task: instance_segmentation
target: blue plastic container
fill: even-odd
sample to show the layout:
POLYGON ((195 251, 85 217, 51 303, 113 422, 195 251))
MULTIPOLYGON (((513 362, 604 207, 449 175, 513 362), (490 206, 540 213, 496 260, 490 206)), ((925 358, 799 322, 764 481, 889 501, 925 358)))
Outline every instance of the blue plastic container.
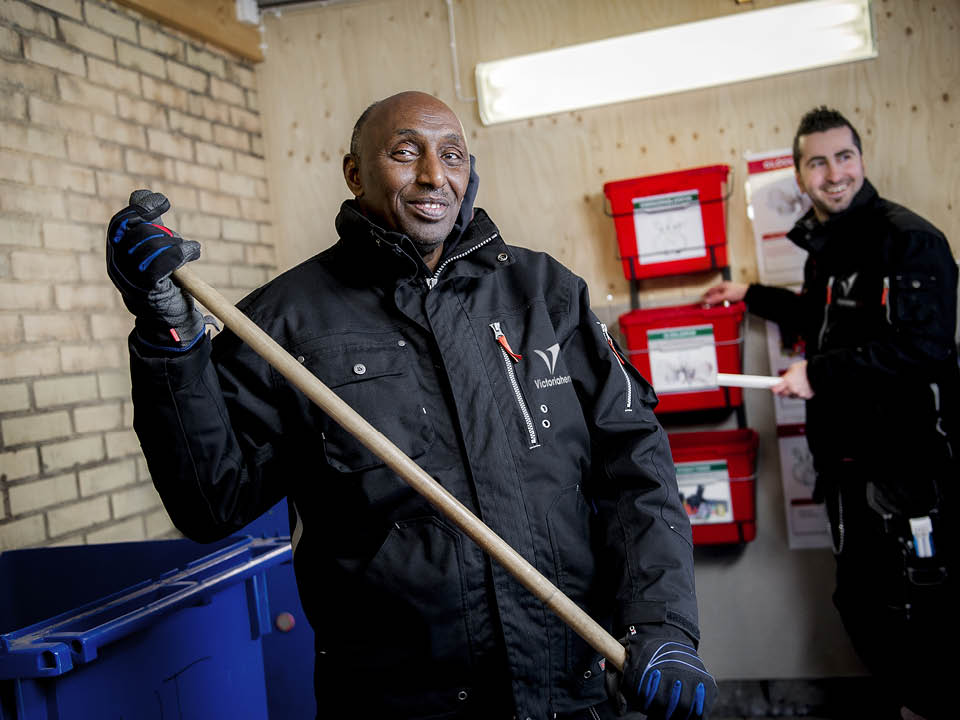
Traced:
MULTIPOLYGON (((313 677, 315 651, 313 631, 307 620, 300 601, 292 562, 278 565, 268 569, 266 577, 271 613, 274 623, 273 631, 262 639, 266 683, 269 720, 312 720, 317 714, 313 677), (293 625, 288 624, 292 617, 293 625), (282 624, 281 619, 289 621, 282 624)), ((287 500, 283 500, 252 523, 241 530, 241 534, 265 537, 280 537, 289 542, 290 529, 287 500)))
POLYGON ((292 559, 288 538, 233 537, 208 545, 178 540, 19 550, 0 553, 0 720, 203 719, 231 718, 268 719, 262 639, 273 626, 267 588, 267 572, 292 559))

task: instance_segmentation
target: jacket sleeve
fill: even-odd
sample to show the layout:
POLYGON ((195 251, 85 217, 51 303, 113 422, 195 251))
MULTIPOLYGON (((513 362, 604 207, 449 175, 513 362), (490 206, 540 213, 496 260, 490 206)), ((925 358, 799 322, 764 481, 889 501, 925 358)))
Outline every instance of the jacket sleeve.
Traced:
POLYGON ((886 337, 854 347, 829 350, 812 359, 808 367, 808 377, 815 393, 843 392, 852 388, 880 388, 885 381, 907 377, 928 381, 935 379, 943 367, 955 357, 956 349, 955 341, 957 302, 957 266, 944 237, 926 232, 911 232, 900 236, 900 255, 888 280, 890 286, 886 309, 891 331, 886 337))
POLYGON ((134 427, 137 433, 154 483, 175 526, 187 537, 200 542, 213 541, 238 530, 275 504, 285 495, 283 458, 290 458, 281 448, 284 436, 281 413, 270 399, 275 397, 273 375, 268 365, 226 329, 213 344, 206 337, 186 355, 175 357, 148 356, 131 335, 130 346, 134 427))
POLYGON ((781 324, 790 324, 791 320, 801 317, 802 309, 802 297, 789 289, 752 283, 749 287, 744 298, 748 311, 762 318, 781 324))
POLYGON ((668 438, 652 412, 657 400, 652 388, 634 368, 589 308, 588 292, 584 283, 577 277, 568 318, 573 326, 563 345, 564 358, 571 359, 573 380, 591 435, 592 471, 586 494, 592 499, 596 512, 595 543, 600 573, 614 593, 613 630, 620 637, 630 624, 667 623, 683 630, 695 642, 700 642, 694 580, 691 527, 680 500, 668 438))

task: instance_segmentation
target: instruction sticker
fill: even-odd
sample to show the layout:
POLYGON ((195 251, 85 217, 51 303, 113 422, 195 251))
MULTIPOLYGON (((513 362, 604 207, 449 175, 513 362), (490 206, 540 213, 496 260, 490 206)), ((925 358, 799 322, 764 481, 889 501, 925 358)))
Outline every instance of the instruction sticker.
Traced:
POLYGON ((637 244, 638 263, 641 265, 704 257, 706 252, 702 214, 699 199, 699 190, 693 189, 633 199, 635 235, 637 244))
POLYGON ((726 460, 710 460, 675 464, 678 486, 682 503, 692 525, 705 524, 728 523, 733 521, 732 504, 728 466, 726 460))
POLYGON ((652 383, 657 394, 698 391, 717 388, 718 362, 713 328, 711 324, 647 330, 647 338, 652 383))

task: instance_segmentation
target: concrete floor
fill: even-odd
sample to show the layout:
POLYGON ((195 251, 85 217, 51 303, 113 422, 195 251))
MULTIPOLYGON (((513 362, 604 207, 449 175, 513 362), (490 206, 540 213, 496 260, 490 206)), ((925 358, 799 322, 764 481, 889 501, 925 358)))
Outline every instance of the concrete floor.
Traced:
POLYGON ((719 681, 720 697, 711 716, 712 720, 759 720, 763 718, 778 718, 782 720, 857 720, 868 718, 872 720, 899 720, 899 710, 879 706, 880 690, 875 680, 869 677, 843 677, 824 679, 719 681))

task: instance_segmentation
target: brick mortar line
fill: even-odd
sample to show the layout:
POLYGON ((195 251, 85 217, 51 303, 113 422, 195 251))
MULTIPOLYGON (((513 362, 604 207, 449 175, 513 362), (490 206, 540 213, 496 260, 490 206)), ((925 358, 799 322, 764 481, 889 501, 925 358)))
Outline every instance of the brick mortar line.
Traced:
MULTIPOLYGON (((105 58, 61 39, 62 32, 57 23, 57 35, 52 37, 41 32, 18 26, 0 17, 0 27, 5 27, 17 34, 20 42, 20 54, 15 55, 0 53, 1 57, 29 66, 38 66, 58 74, 79 78, 96 87, 137 99, 147 100, 142 85, 143 78, 147 77, 184 91, 190 96, 208 99, 220 105, 241 110, 262 118, 262 114, 259 110, 248 107, 246 92, 258 92, 258 88, 248 88, 227 78, 222 78, 201 67, 177 60, 172 61, 205 75, 208 82, 208 91, 201 93, 186 85, 180 84, 166 75, 157 76, 133 66, 121 64, 118 59, 105 58), (68 73, 59 68, 32 61, 25 54, 25 42, 27 38, 41 40, 84 56, 84 75, 68 73), (140 93, 135 95, 124 89, 96 81, 90 78, 86 61, 89 56, 120 69, 136 73, 140 87, 140 93), (240 104, 224 99, 214 97, 212 93, 212 79, 236 89, 244 94, 244 103, 240 104)), ((158 52, 101 30, 86 23, 82 23, 82 27, 98 31, 108 35, 115 43, 122 39, 130 46, 153 54, 164 61, 172 59, 158 52)), ((187 109, 171 108, 193 117, 210 120, 204 116, 189 111, 189 101, 187 109)), ((227 127, 243 129, 232 124, 227 127)), ((164 108, 172 107, 164 104, 164 108)), ((263 134, 261 129, 257 134, 263 134)))

